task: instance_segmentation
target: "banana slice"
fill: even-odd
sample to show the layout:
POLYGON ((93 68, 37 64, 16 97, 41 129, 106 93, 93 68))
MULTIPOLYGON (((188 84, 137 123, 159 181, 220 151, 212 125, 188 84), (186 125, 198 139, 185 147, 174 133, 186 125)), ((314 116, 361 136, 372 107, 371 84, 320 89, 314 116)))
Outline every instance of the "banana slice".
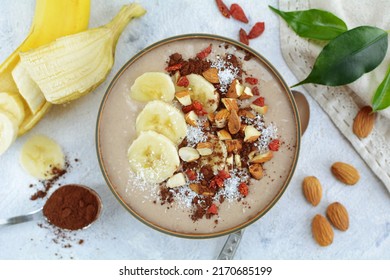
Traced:
POLYGON ((26 142, 22 148, 20 161, 23 168, 31 175, 39 179, 45 180, 53 178, 56 174, 53 171, 56 169, 63 170, 65 166, 65 158, 61 148, 56 142, 49 138, 45 136, 41 135, 36 135, 31 138, 26 142))
POLYGON ((44 104, 46 100, 42 92, 36 83, 32 79, 26 70, 21 63, 18 63, 12 72, 12 75, 20 93, 27 103, 30 109, 33 114, 37 113, 44 104))
POLYGON ((180 162, 176 147, 173 142, 163 135, 153 131, 145 131, 140 134, 137 139, 134 140, 128 150, 128 157, 131 168, 137 175, 142 177, 146 181, 150 183, 160 183, 173 175, 179 166, 180 162))
POLYGON ((167 74, 160 72, 146 72, 137 78, 131 88, 130 93, 130 97, 135 100, 144 102, 154 100, 162 100, 168 102, 173 100, 175 91, 175 87, 171 77, 167 74))
POLYGON ((17 95, 6 92, 0 92, 0 110, 4 111, 11 115, 15 120, 18 126, 21 122, 22 122, 25 116, 25 114, 23 102, 21 98, 17 95))
POLYGON ((227 155, 227 150, 226 146, 223 141, 221 141, 217 139, 212 139, 211 142, 213 144, 214 148, 213 152, 211 155, 207 156, 202 156, 201 158, 201 162, 202 166, 205 165, 211 165, 213 170, 214 174, 218 174, 218 171, 223 170, 225 167, 227 155))
POLYGON ((18 125, 16 120, 7 112, 0 110, 0 155, 4 153, 11 145, 15 140, 17 136, 18 129, 18 125))
POLYGON ((192 90, 191 95, 191 99, 199 101, 203 106, 205 110, 209 113, 213 112, 217 109, 219 101, 219 95, 213 85, 209 82, 202 76, 195 74, 191 74, 186 76, 189 81, 189 88, 192 90))
POLYGON ((143 131, 152 130, 161 134, 167 137, 178 146, 186 136, 187 132, 187 125, 184 117, 182 112, 172 105, 169 104, 162 101, 155 100, 148 103, 140 113, 136 120, 136 130, 139 135, 143 131))

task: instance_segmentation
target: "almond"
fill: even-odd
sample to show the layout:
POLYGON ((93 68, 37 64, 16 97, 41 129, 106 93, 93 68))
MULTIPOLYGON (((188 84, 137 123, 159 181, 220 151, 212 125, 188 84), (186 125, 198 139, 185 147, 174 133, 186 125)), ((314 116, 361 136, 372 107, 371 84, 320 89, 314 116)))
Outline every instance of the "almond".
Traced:
POLYGON ((230 113, 229 119, 228 122, 228 129, 231 134, 235 134, 239 132, 241 125, 241 120, 237 113, 237 111, 233 110, 230 113))
POLYGON ((346 209, 342 204, 338 202, 334 202, 327 207, 326 214, 331 223, 332 223, 334 227, 342 231, 346 231, 349 227, 349 217, 348 213, 346 209))
POLYGON ((216 68, 209 68, 209 69, 203 72, 202 74, 205 79, 211 83, 219 83, 218 69, 216 68))
POLYGON ((313 205, 313 206, 317 206, 321 200, 322 196, 322 187, 319 180, 314 176, 309 176, 304 178, 302 185, 304 195, 307 201, 313 205))
POLYGON ((209 112, 211 113, 208 113, 207 117, 210 123, 214 123, 215 121, 215 114, 213 112, 209 112))
POLYGON ((237 79, 234 79, 231 84, 226 95, 226 97, 231 98, 237 98, 241 96, 243 92, 244 88, 237 79))
POLYGON ((198 124, 199 118, 196 113, 193 110, 189 112, 185 115, 185 119, 186 123, 190 125, 191 126, 192 126, 196 127, 198 124))
POLYGON ((234 156, 234 160, 235 168, 241 168, 242 166, 241 160, 241 156, 239 154, 235 154, 234 156))
POLYGON ((353 185, 357 183, 360 179, 360 175, 356 168, 349 164, 341 162, 336 162, 331 166, 331 170, 333 174, 337 179, 345 184, 349 185, 353 185))
POLYGON ((193 191, 198 194, 200 194, 201 186, 200 184, 196 183, 191 183, 190 185, 189 183, 189 188, 193 191))
POLYGON ((260 136, 261 134, 255 127, 251 125, 247 125, 245 128, 244 132, 245 136, 244 138, 244 142, 253 142, 257 140, 260 136))
POLYGON ((175 95, 176 99, 184 106, 187 106, 192 104, 192 101, 190 96, 190 92, 189 90, 185 90, 183 91, 177 92, 175 95))
POLYGON ((218 128, 222 128, 226 126, 228 120, 230 115, 230 113, 227 109, 223 109, 219 111, 216 114, 214 119, 216 127, 218 128))
POLYGON ((221 100, 225 107, 228 111, 232 111, 233 110, 238 111, 239 108, 238 107, 237 99, 231 98, 222 98, 221 100))
POLYGON ((248 108, 246 109, 241 109, 238 111, 238 115, 241 117, 244 117, 250 119, 254 119, 255 117, 255 116, 250 110, 252 109, 248 108))
POLYGON ((242 145, 241 140, 237 139, 233 139, 235 140, 226 140, 225 142, 227 150, 228 153, 232 153, 230 152, 236 153, 240 152, 242 149, 242 145))
POLYGON ((268 106, 266 105, 262 106, 254 105, 256 104, 251 104, 250 106, 253 110, 262 115, 265 115, 266 114, 268 110, 268 106))
POLYGON ((179 187, 182 186, 186 184, 186 179, 183 173, 176 173, 168 179, 166 183, 166 187, 171 188, 179 187))
POLYGON ((228 168, 228 169, 232 169, 233 167, 234 156, 233 154, 229 154, 226 159, 226 164, 228 168))
POLYGON ((202 143, 198 143, 196 148, 200 155, 203 156, 207 156, 212 154, 213 153, 213 149, 214 147, 212 143, 208 142, 200 142, 202 143))
POLYGON ((241 100, 245 99, 249 99, 253 97, 253 95, 252 91, 249 87, 245 87, 240 97, 238 98, 241 100))
POLYGON ((313 218, 312 225, 312 232, 313 236, 317 243, 321 246, 327 246, 333 243, 334 233, 332 228, 330 224, 325 217, 319 214, 318 214, 313 218))
POLYGON ((252 163, 263 163, 268 161, 272 159, 273 158, 273 154, 272 151, 268 151, 268 152, 261 154, 256 155, 249 161, 252 163))
POLYGON ((261 165, 262 164, 251 164, 249 167, 249 171, 251 175, 254 179, 259 180, 263 177, 263 169, 261 165))
POLYGON ((231 135, 230 134, 227 130, 223 129, 218 131, 217 132, 217 133, 219 140, 228 140, 232 139, 231 135))
POLYGON ((194 148, 190 147, 181 147, 178 152, 181 159, 186 162, 191 162, 197 160, 200 156, 199 152, 194 148))
POLYGON ((365 138, 372 132, 375 122, 376 117, 376 113, 373 112, 371 107, 369 106, 365 106, 358 112, 354 120, 353 127, 353 131, 356 136, 360 138, 365 138))

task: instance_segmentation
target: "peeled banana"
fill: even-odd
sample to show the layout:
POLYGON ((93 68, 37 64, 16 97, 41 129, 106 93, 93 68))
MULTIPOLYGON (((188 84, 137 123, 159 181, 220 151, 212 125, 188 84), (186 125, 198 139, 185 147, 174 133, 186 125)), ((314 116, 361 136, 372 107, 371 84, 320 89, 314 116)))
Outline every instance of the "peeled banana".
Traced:
POLYGON ((162 100, 168 102, 173 100, 175 92, 175 86, 171 78, 168 74, 160 72, 146 72, 137 78, 131 88, 130 93, 130 97, 135 100, 140 101, 162 100))
POLYGON ((20 53, 21 62, 23 66, 40 89, 48 102, 56 104, 61 104, 78 98, 88 93, 102 83, 114 64, 114 56, 116 44, 121 33, 131 19, 142 16, 146 11, 138 4, 134 3, 124 6, 111 22, 99 28, 92 29, 76 34, 63 37, 49 44, 27 52, 20 53))
POLYGON ((170 139, 163 135, 153 131, 144 131, 133 141, 128 150, 128 155, 130 166, 135 173, 149 183, 160 183, 173 175, 179 166, 180 162, 176 146, 170 139))
POLYGON ((53 178, 57 173, 52 171, 56 169, 63 170, 65 165, 65 158, 62 150, 60 146, 53 140, 45 136, 41 135, 36 135, 27 141, 22 148, 20 161, 23 168, 31 175, 37 178, 42 180, 49 179, 53 178))
POLYGON ((187 125, 184 117, 182 112, 172 105, 159 100, 155 100, 148 103, 140 113, 136 120, 136 130, 139 135, 143 131, 152 130, 159 133, 164 135, 177 145, 181 143, 186 136, 187 132, 187 125))

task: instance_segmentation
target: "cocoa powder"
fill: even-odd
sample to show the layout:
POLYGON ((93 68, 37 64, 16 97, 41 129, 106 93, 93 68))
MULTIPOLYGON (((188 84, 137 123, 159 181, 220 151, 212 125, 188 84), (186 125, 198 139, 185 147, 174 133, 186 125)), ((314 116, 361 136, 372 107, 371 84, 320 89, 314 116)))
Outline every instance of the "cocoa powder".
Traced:
POLYGON ((50 223, 62 229, 75 230, 81 229, 87 226, 97 219, 101 207, 100 200, 97 195, 87 188, 79 185, 65 185, 56 190, 48 199, 43 208, 43 213, 50 223))

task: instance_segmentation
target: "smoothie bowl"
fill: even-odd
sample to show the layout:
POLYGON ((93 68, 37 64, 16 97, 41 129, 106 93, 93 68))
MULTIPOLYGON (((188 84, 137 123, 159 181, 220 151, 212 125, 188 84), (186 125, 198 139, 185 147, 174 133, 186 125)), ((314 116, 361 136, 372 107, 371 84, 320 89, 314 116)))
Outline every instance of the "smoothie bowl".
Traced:
POLYGON ((242 229, 260 218, 278 201, 288 185, 296 166, 300 144, 300 125, 297 109, 291 93, 280 75, 267 60, 251 49, 235 41, 214 35, 190 34, 170 38, 151 45, 128 61, 113 79, 102 101, 97 123, 97 151, 101 169, 109 187, 120 203, 139 220, 157 230, 180 237, 205 238, 220 236, 242 229))

